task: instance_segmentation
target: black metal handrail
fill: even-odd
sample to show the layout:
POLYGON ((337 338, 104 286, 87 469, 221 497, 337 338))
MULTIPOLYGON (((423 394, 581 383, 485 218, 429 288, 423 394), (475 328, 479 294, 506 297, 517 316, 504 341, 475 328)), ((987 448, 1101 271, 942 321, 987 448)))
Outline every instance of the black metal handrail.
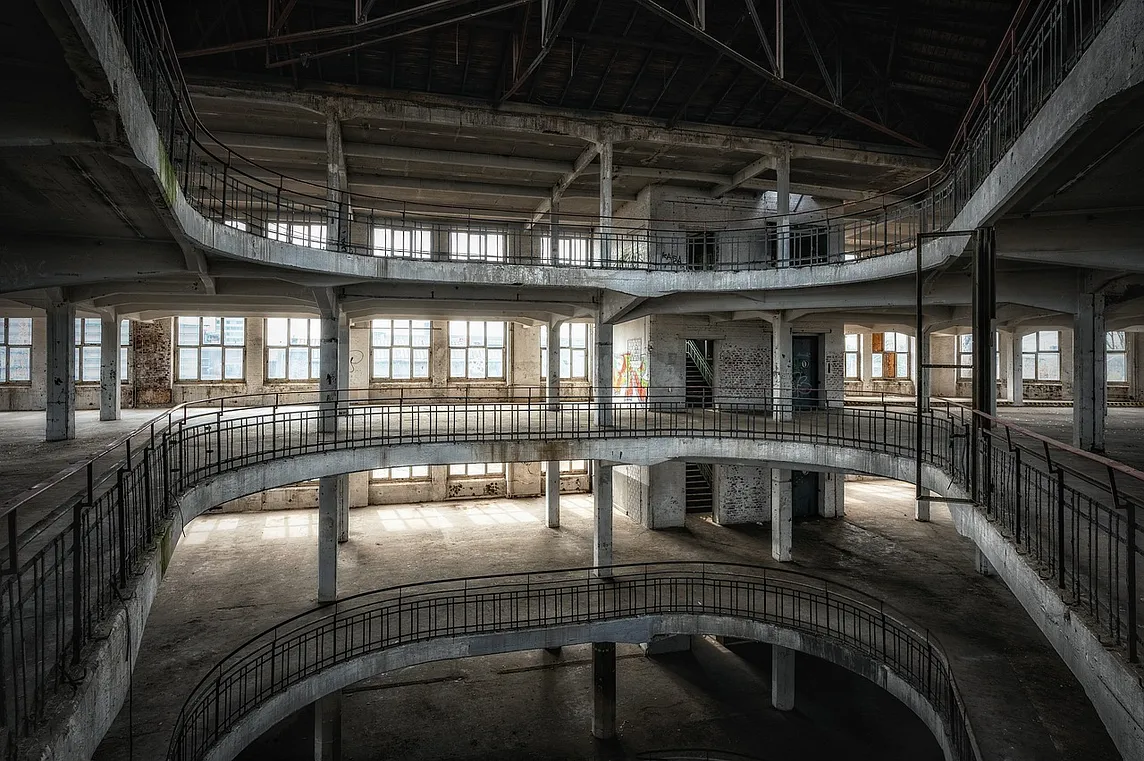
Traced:
MULTIPOLYGON (((228 397, 209 401, 209 406, 182 406, 141 431, 126 459, 61 506, 58 522, 40 533, 48 540, 24 553, 15 571, 0 582, 0 721, 10 737, 29 736, 58 687, 80 677, 82 651, 116 606, 138 566, 165 531, 187 489, 221 472, 292 456, 368 446, 423 443, 532 440, 576 442, 627 437, 745 439, 818 443, 913 458, 918 415, 909 405, 883 396, 877 405, 828 406, 808 410, 803 398, 738 397, 724 390, 715 409, 687 412, 684 389, 651 390, 645 400, 563 400, 557 413, 543 395, 517 400, 479 400, 471 396, 433 397, 424 388, 373 395, 367 390, 342 391, 334 401, 317 391, 228 397), (600 425, 602 408, 610 410, 610 425, 600 425)), ((971 411, 936 400, 921 414, 923 461, 945 473, 952 484, 976 497, 979 507, 1023 551, 1035 568, 1056 579, 1063 598, 1112 644, 1136 661, 1141 632, 1136 611, 1140 542, 1137 506, 1144 500, 1144 483, 1127 477, 1101 482, 1102 461, 1040 439, 1032 445, 1000 420, 991 428, 975 425, 971 411), (1001 436, 1015 443, 1001 448, 1001 436)), ((842 398, 824 404, 843 405, 842 398)))
MULTIPOLYGON (((911 250, 918 233, 946 228, 1119 6, 1121 0, 1050 0, 1040 5, 1019 41, 1014 27, 1005 37, 1012 53, 1006 66, 993 65, 974 103, 979 112, 971 128, 962 130, 941 167, 928 176, 884 196, 793 215, 772 214, 745 222, 745 229, 708 231, 718 239, 721 252, 709 268, 733 270, 841 262, 911 250), (789 249, 789 260, 779 249, 789 249)), ((354 215, 345 189, 292 178, 256 164, 218 141, 200 121, 186 85, 159 5, 153 0, 108 0, 167 154, 170 176, 187 202, 205 218, 252 235, 369 256, 378 254, 402 259, 449 258, 451 254, 414 242, 447 216, 446 231, 461 234, 494 230, 505 233, 518 223, 475 207, 463 211, 355 193, 354 215), (400 230, 402 242, 377 247, 372 239, 375 226, 400 230), (338 240, 328 240, 314 229, 300 227, 325 221, 338 232, 338 240)), ((478 241, 478 251, 461 254, 460 259, 543 265, 677 270, 690 269, 687 231, 652 229, 652 221, 628 222, 564 216, 565 224, 584 245, 562 253, 538 234, 518 232, 491 247, 478 241)))
POLYGON ((803 573, 735 563, 671 562, 612 566, 608 578, 598 578, 599 569, 586 568, 463 578, 406 585, 359 594, 294 616, 248 640, 215 665, 191 691, 174 725, 167 761, 199 761, 226 734, 277 695, 332 668, 402 645, 435 639, 599 623, 652 615, 693 615, 747 619, 799 632, 873 659, 895 673, 930 705, 945 728, 945 742, 957 761, 976 761, 978 754, 949 661, 934 636, 885 603, 859 590, 803 573))

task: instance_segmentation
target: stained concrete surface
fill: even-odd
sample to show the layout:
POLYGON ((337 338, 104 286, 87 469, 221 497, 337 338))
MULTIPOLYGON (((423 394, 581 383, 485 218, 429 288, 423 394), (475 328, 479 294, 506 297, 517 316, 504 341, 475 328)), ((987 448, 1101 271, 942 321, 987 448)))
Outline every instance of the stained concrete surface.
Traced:
MULTIPOLYGON (((886 600, 938 636, 949 656, 972 723, 988 759, 1115 759, 1119 756, 1078 684, 1001 582, 979 576, 972 571, 972 546, 955 534, 947 512, 936 506, 932 523, 913 522, 912 487, 887 481, 849 482, 846 520, 809 520, 794 528, 794 567, 849 584, 886 600)), ((178 708, 199 678, 238 643, 278 621, 313 605, 316 583, 316 515, 313 510, 275 513, 209 515, 192 522, 172 561, 148 622, 130 700, 95 756, 99 759, 162 758, 178 708)), ((560 530, 544 529, 542 500, 501 500, 356 509, 351 513, 351 542, 342 546, 338 590, 344 595, 394 584, 467 575, 588 565, 591 559, 591 496, 565 496, 560 530)), ((719 528, 702 516, 689 516, 685 530, 649 531, 617 516, 615 527, 615 562, 709 559, 771 565, 769 533, 760 527, 719 528)), ((404 757, 406 748, 418 746, 418 732, 436 728, 477 701, 485 713, 506 712, 496 720, 519 732, 512 704, 495 706, 478 693, 443 689, 432 693, 401 702, 403 715, 436 716, 395 722, 384 712, 373 713, 371 697, 349 699, 347 742, 363 742, 356 758, 404 757), (354 735, 355 725, 386 729, 354 735)), ((646 718, 638 731, 630 724, 647 714, 630 703, 621 719, 632 737, 661 738, 688 721, 690 706, 710 698, 694 687, 676 692, 676 709, 646 718), (644 728, 652 718, 663 723, 659 731, 644 728)), ((497 695, 519 695, 517 714, 546 715, 532 704, 544 693, 491 685, 497 695)), ((654 680, 667 677, 650 673, 620 682, 622 695, 657 694, 654 680)), ((482 758, 481 749, 511 747, 517 740, 492 738, 459 755, 438 744, 438 757, 482 758)), ((587 683, 572 676, 561 700, 587 712, 587 683)), ((464 661, 451 668, 485 676, 469 678, 475 685, 498 682, 489 672, 502 668, 464 661)), ((575 757, 586 747, 575 743, 563 751, 533 750, 548 755, 575 757)), ((576 737, 574 715, 556 736, 576 737)), ((537 669, 534 679, 562 681, 548 669, 537 669)), ((525 663, 539 654, 518 654, 506 662, 525 663)), ((696 734, 714 733, 716 725, 699 723, 696 734)), ((408 681, 400 673, 386 678, 408 681)))

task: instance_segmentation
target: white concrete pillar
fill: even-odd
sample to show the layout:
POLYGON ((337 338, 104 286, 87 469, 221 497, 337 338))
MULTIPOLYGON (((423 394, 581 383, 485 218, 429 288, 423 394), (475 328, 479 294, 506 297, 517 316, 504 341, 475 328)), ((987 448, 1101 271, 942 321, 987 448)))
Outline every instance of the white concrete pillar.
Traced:
POLYGON ((46 310, 47 315, 46 398, 46 424, 45 437, 47 441, 61 441, 75 438, 75 314, 75 307, 71 303, 61 301, 51 303, 46 310))
POLYGON ((780 562, 790 562, 792 558, 793 524, 793 503, 791 487, 791 470, 772 468, 771 504, 772 508, 771 519, 772 555, 773 559, 780 562))
POLYGON ((1007 397, 1013 406, 1023 406, 1023 355, 1021 343, 1023 337, 1021 333, 1014 331, 1010 336, 1011 352, 1010 357, 1009 372, 1007 380, 1007 397))
POLYGON ((319 603, 331 603, 337 600, 337 573, 340 506, 339 501, 339 485, 340 475, 319 477, 318 494, 318 585, 317 599, 319 603))
POLYGON ((349 538, 349 510, 351 503, 350 495, 351 491, 349 473, 336 476, 336 491, 338 522, 338 543, 346 543, 349 538))
POLYGON ((560 321, 551 320, 545 328, 546 332, 548 363, 545 384, 546 397, 549 411, 559 411, 560 376, 559 372, 560 362, 560 329, 561 325, 560 321))
POLYGON ((821 513, 822 517, 832 518, 843 517, 845 513, 845 474, 840 472, 822 472, 820 476, 822 480, 822 500, 821 513))
MULTIPOLYGON (((929 522, 931 513, 930 508, 931 504, 928 500, 919 499, 915 501, 915 520, 921 522, 929 522)), ((931 490, 924 488, 920 490, 923 497, 928 497, 934 495, 931 490)))
MULTIPOLYGON (((613 464, 594 459, 591 464, 594 507, 593 564, 598 569, 611 566, 613 561, 613 464)), ((611 576, 611 568, 596 571, 599 577, 611 576)))
POLYGON ((1073 359, 1074 367, 1073 390, 1073 445, 1089 451, 1103 452, 1105 444, 1105 419, 1107 411, 1104 298, 1102 294, 1082 293, 1078 299, 1078 309, 1075 318, 1073 359))
POLYGON ((594 373, 595 398, 597 405, 597 425, 602 426, 611 426, 613 421, 613 324, 603 322, 598 314, 594 332, 595 338, 594 373))
POLYGON ((341 734, 342 694, 338 691, 323 697, 314 702, 314 761, 340 761, 341 755, 341 734))
POLYGON ((776 192, 777 200, 777 211, 779 215, 777 234, 776 267, 789 267, 791 262, 791 228, 789 216, 790 212, 790 162, 791 154, 789 144, 782 144, 775 163, 777 176, 776 192))
POLYGON ((350 238, 350 203, 348 191, 348 176, 346 167, 340 118, 332 110, 326 113, 327 175, 327 249, 337 251, 347 251, 350 238))
POLYGON ((345 373, 345 382, 348 383, 348 370, 349 336, 347 316, 338 307, 333 311, 323 309, 320 319, 320 335, 319 356, 320 378, 319 382, 320 396, 320 431, 324 434, 335 434, 337 430, 337 417, 339 397, 338 389, 342 386, 342 374, 345 373))
POLYGON ((793 418, 793 404, 792 400, 793 390, 793 345, 792 328, 784 312, 778 312, 772 322, 772 393, 773 415, 776 420, 788 421, 793 418))
POLYGON ((795 703, 795 663, 796 651, 777 645, 772 645, 772 704, 775 709, 781 711, 792 711, 795 703))
POLYGON ((599 145, 600 187, 600 213, 599 217, 600 259, 602 263, 609 263, 612 259, 612 224, 614 212, 613 197, 613 178, 614 174, 613 159, 613 144, 610 137, 605 137, 599 145))
POLYGON ((560 461, 551 460, 546 463, 545 493, 546 515, 546 527, 551 528, 560 528, 560 461))
POLYGON ((101 314, 101 356, 99 406, 101 421, 119 420, 121 416, 121 393, 119 357, 119 339, 120 321, 114 313, 101 314))
POLYGON ((592 644, 593 660, 593 712, 592 733, 595 738, 605 740, 615 737, 616 721, 616 651, 615 643, 607 642, 600 642, 592 644))

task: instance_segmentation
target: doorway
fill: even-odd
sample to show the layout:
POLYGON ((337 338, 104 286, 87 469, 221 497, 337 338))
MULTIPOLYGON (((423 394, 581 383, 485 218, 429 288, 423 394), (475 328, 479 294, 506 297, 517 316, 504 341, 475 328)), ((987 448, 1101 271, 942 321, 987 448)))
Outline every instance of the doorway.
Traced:
POLYGON ((807 471, 791 470, 791 479, 792 514, 794 518, 807 518, 819 515, 820 511, 820 474, 816 471, 807 471))
POLYGON ((792 337, 792 394, 793 406, 796 411, 821 407, 824 395, 822 390, 821 373, 822 358, 821 353, 821 335, 804 335, 792 337))

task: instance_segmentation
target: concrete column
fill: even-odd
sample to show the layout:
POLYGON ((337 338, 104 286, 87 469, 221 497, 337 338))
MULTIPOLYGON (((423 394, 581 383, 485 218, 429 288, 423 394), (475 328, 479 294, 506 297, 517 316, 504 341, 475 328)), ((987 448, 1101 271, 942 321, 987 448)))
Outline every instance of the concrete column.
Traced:
MULTIPOLYGON (((613 565, 613 464, 594 459, 591 464, 594 507, 593 565, 599 568, 613 565)), ((611 576, 611 569, 597 570, 597 575, 601 577, 611 576)))
POLYGON ((833 518, 843 517, 845 513, 845 474, 840 472, 823 472, 820 476, 822 480, 822 498, 821 513, 822 517, 833 518))
POLYGON ((791 471, 784 469, 772 469, 771 503, 772 507, 771 522, 772 548, 772 557, 778 562, 790 562, 792 558, 793 522, 793 504, 791 488, 791 471))
POLYGON ((613 200, 613 144, 610 138, 606 138, 600 143, 599 150, 600 178, 600 217, 599 221, 600 235, 600 254, 601 262, 606 263, 610 262, 612 258, 612 234, 611 227, 614 213, 613 200))
POLYGON ((793 418, 792 398, 793 389, 792 346, 792 329, 785 313, 780 312, 775 316, 772 326, 772 393, 773 415, 776 420, 789 421, 793 418))
POLYGON ((615 737, 616 721, 616 643, 600 642, 592 644, 593 664, 593 712, 592 733, 595 738, 605 740, 615 737))
POLYGON ((559 528, 560 522, 560 478, 559 461, 551 460, 546 463, 545 495, 546 509, 546 527, 551 528, 559 528))
POLYGON ((548 255, 550 264, 555 265, 559 264, 559 213, 558 211, 559 197, 554 195, 551 201, 549 215, 549 250, 548 255))
POLYGON ((319 478, 318 493, 318 585, 317 599, 319 603, 329 603, 337 600, 337 571, 340 505, 339 504, 339 481, 341 477, 336 475, 319 478))
POLYGON ((348 384, 349 331, 347 317, 337 306, 334 311, 323 310, 320 319, 320 333, 319 360, 321 377, 319 382, 320 394, 320 431, 324 434, 335 434, 337 430, 337 413, 339 397, 338 390, 342 384, 343 373, 348 384))
POLYGON ((61 301, 51 303, 46 310, 47 315, 46 397, 46 426, 45 437, 47 441, 59 441, 75 438, 75 359, 74 354, 75 332, 75 308, 73 304, 61 301))
POLYGON ((782 144, 776 160, 777 183, 776 187, 778 220, 776 259, 776 266, 781 267, 790 266, 791 258, 791 229, 789 217, 790 211, 790 148, 789 144, 782 144))
POLYGON ((1011 351, 1009 373, 1007 380, 1007 392, 1008 398, 1013 406, 1023 406, 1023 355, 1021 346, 1023 335, 1015 330, 1011 335, 1011 351))
POLYGON ((772 645, 772 704, 775 709, 781 711, 788 711, 793 710, 795 702, 795 663, 796 651, 776 645, 772 645))
MULTIPOLYGON (((915 500, 915 520, 921 522, 930 522, 930 509, 931 503, 924 500, 915 500)), ((933 496, 933 491, 924 488, 920 490, 923 497, 933 496)))
POLYGON ((597 404, 597 425, 602 426, 611 426, 613 421, 613 324, 603 322, 598 314, 594 332, 595 337, 594 372, 595 395, 597 404))
POLYGON ((1075 318, 1073 359, 1074 367, 1073 390, 1073 445, 1089 451, 1103 452, 1105 443, 1105 420, 1107 409, 1107 391, 1106 387, 1104 298, 1102 294, 1082 293, 1078 300, 1078 309, 1075 318))
POLYGON ((559 367, 560 351, 560 322, 553 320, 546 325, 548 353, 548 364, 545 382, 546 397, 549 411, 556 411, 560 409, 559 403, 560 383, 559 367))
POLYGON ((348 250, 350 235, 350 204, 348 190, 348 181, 340 120, 335 112, 329 111, 326 115, 327 169, 328 202, 327 225, 327 246, 328 250, 343 251, 348 250))
POLYGON ((314 702, 314 761, 340 761, 341 755, 341 729, 342 697, 340 692, 336 692, 321 698, 314 702))
POLYGON ((113 313, 101 314, 101 364, 99 401, 100 421, 118 420, 121 416, 121 401, 119 355, 119 318, 113 313))
POLYGON ((336 491, 338 522, 338 543, 346 543, 349 538, 349 510, 351 502, 350 495, 350 474, 336 475, 336 491))
POLYGON ((446 225, 435 224, 432 229, 430 236, 430 241, 431 251, 430 258, 434 261, 448 261, 451 255, 450 236, 450 231, 446 225))

